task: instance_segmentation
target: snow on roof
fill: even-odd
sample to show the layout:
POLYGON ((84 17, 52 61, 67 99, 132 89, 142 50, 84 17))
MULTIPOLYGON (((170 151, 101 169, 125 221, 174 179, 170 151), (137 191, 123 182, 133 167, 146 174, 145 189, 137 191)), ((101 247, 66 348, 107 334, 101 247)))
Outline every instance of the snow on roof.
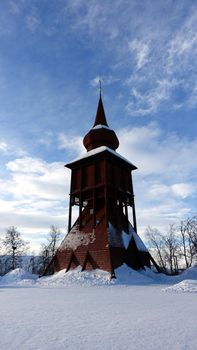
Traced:
POLYGON ((97 124, 99 125, 95 125, 92 129, 95 129, 93 130, 97 129, 106 128, 104 129, 113 130, 107 126, 102 124, 97 124))
POLYGON ((134 165, 125 158, 120 155, 120 154, 106 146, 101 146, 87 152, 79 157, 75 159, 71 162, 68 164, 72 164, 73 163, 81 160, 92 156, 96 154, 103 153, 101 152, 107 151, 111 153, 117 157, 123 160, 127 163, 131 165, 132 167, 136 167, 134 165))
POLYGON ((126 250, 127 249, 131 240, 132 236, 134 240, 139 251, 143 251, 147 252, 148 251, 146 247, 139 236, 138 235, 134 230, 134 229, 130 223, 129 224, 129 233, 122 231, 119 234, 117 231, 111 223, 110 221, 109 223, 109 232, 110 244, 115 247, 120 247, 124 246, 126 250))
POLYGON ((126 250, 128 247, 132 236, 132 232, 127 233, 123 231, 121 231, 121 233, 117 231, 113 225, 109 221, 109 233, 110 245, 114 247, 124 247, 126 250))

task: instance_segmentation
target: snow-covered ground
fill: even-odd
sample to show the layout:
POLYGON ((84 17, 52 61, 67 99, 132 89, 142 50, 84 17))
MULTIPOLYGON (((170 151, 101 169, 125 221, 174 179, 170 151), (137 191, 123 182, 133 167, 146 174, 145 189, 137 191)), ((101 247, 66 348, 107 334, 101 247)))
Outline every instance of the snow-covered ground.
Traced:
POLYGON ((0 350, 63 350, 72 349, 133 350, 157 350, 162 349, 193 350, 197 349, 197 268, 190 268, 180 276, 170 277, 154 273, 149 270, 138 272, 122 267, 116 271, 117 279, 110 281, 110 275, 104 271, 80 272, 80 268, 66 274, 62 271, 55 275, 38 279, 37 276, 27 273, 23 270, 17 269, 0 278, 0 308, 1 312, 0 327, 0 350))

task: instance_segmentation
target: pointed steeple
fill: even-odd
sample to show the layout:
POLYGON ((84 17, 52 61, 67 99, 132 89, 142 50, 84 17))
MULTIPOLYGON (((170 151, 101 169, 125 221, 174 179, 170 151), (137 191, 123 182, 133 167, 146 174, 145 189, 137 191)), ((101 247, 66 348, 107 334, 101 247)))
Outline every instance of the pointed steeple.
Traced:
POLYGON ((95 119, 94 128, 97 125, 103 125, 108 126, 106 118, 104 109, 102 99, 101 94, 100 92, 100 96, 98 104, 97 111, 95 119))
POLYGON ((101 90, 98 104, 97 111, 94 124, 92 129, 88 132, 84 138, 83 143, 87 151, 103 146, 105 146, 115 150, 118 148, 119 144, 118 138, 113 130, 109 128, 105 114, 101 94, 101 90))

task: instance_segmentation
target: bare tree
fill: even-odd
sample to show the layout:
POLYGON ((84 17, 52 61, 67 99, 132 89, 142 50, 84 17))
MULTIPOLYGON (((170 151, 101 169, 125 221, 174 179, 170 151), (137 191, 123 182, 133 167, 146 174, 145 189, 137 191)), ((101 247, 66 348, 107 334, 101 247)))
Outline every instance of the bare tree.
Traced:
POLYGON ((185 262, 185 267, 187 268, 191 266, 193 261, 194 252, 191 234, 191 223, 190 219, 186 219, 188 220, 181 221, 180 227, 179 228, 181 239, 180 256, 183 257, 183 258, 185 262))
POLYGON ((55 254, 58 247, 59 243, 61 239, 62 233, 56 226, 52 225, 50 228, 50 230, 49 234, 47 238, 48 244, 47 246, 48 254, 50 258, 54 257, 55 254))
POLYGON ((163 255, 164 249, 164 243, 162 235, 157 228, 152 228, 149 226, 145 231, 147 239, 148 239, 149 245, 152 250, 152 253, 157 261, 160 268, 163 272, 167 272, 167 264, 165 260, 164 253, 163 255))
MULTIPOLYGON (((0 276, 3 275, 3 267, 4 263, 3 265, 3 259, 1 258, 3 258, 1 254, 0 256, 0 276)), ((2 240, 0 237, 0 255, 2 252, 2 240)))
POLYGON ((193 253, 196 259, 197 257, 197 215, 194 216, 190 219, 188 223, 189 229, 189 234, 193 247, 193 253))
POLYGON ((172 224, 166 234, 162 234, 158 229, 149 227, 146 230, 146 236, 149 242, 149 245, 152 249, 152 253, 155 257, 156 261, 157 261, 160 268, 163 272, 172 274, 177 273, 179 268, 178 264, 179 248, 179 243, 175 228, 172 224))
POLYGON ((170 273, 173 274, 177 274, 179 268, 178 263, 179 249, 180 245, 177 234, 176 229, 174 225, 170 225, 170 227, 168 233, 164 235, 162 235, 162 238, 164 242, 164 257, 168 264, 168 268, 170 269, 170 273))
POLYGON ((8 228, 6 232, 5 238, 3 240, 3 244, 5 248, 5 252, 7 256, 5 263, 6 265, 6 272, 7 272, 21 266, 22 260, 21 256, 25 254, 27 252, 29 243, 23 240, 20 233, 16 228, 12 226, 12 227, 8 228))
POLYGON ((50 228, 50 231, 47 237, 47 242, 42 244, 41 246, 40 261, 40 265, 39 272, 41 275, 51 260, 54 256, 56 252, 60 241, 62 236, 62 231, 55 226, 53 224, 50 228))
POLYGON ((148 227, 146 230, 146 235, 153 254, 160 267, 164 272, 168 272, 171 274, 177 274, 179 271, 181 269, 190 267, 193 263, 197 263, 197 215, 182 221, 179 226, 171 225, 169 229, 165 234, 161 233, 155 228, 148 227))

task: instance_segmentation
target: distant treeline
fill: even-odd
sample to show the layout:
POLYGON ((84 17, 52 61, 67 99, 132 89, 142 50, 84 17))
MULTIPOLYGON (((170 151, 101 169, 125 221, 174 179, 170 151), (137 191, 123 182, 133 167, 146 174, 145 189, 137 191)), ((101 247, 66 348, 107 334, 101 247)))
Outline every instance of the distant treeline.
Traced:
POLYGON ((168 232, 161 233, 157 228, 153 228, 149 227, 146 230, 146 237, 151 253, 157 262, 160 267, 161 271, 168 274, 178 274, 181 270, 186 269, 197 263, 197 215, 189 218, 185 220, 181 221, 179 225, 170 225, 168 232))

